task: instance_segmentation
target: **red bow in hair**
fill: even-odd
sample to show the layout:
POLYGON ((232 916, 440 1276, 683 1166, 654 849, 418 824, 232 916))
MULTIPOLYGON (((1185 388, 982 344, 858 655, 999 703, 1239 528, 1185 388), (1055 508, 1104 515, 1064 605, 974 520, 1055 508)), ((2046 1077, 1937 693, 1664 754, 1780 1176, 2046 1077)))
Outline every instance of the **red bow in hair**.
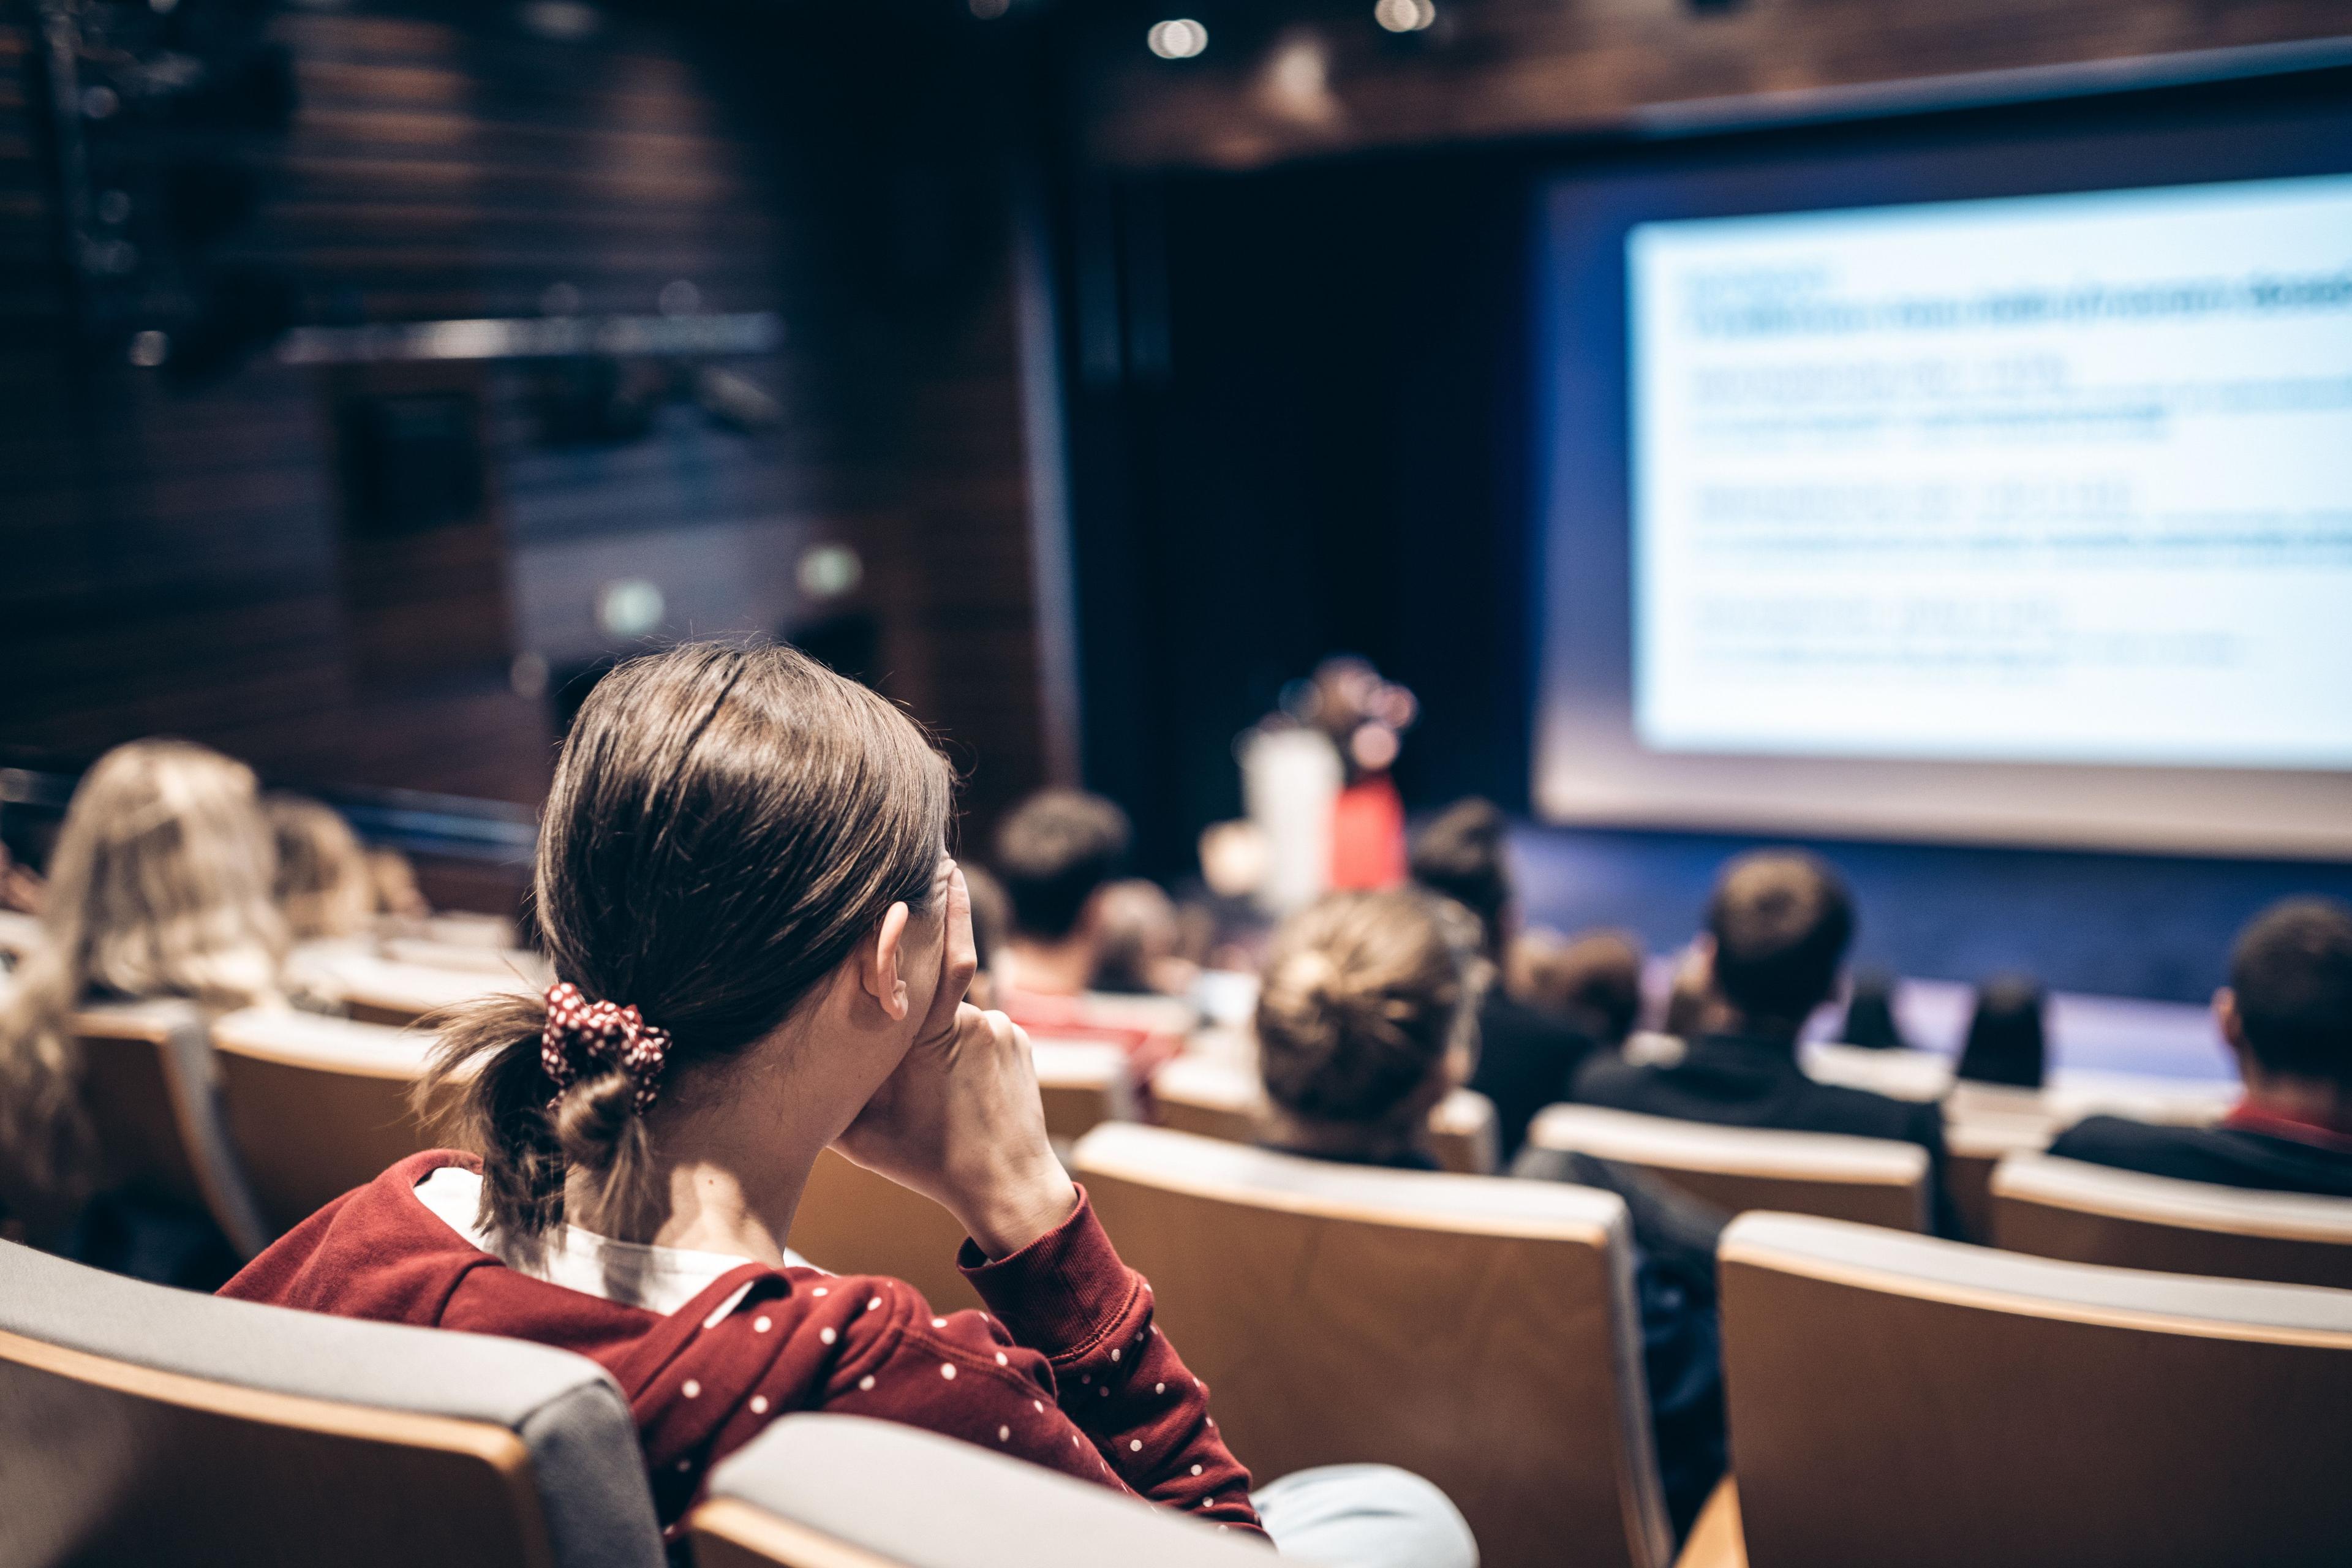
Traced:
POLYGON ((550 987, 545 995, 548 1013, 541 1050, 543 1069, 560 1092, 596 1063, 607 1063, 624 1071, 635 1084, 634 1110, 641 1115, 655 1104, 671 1037, 667 1031, 645 1024, 635 1005, 620 1006, 608 1000, 589 1004, 575 985, 561 981, 550 987))

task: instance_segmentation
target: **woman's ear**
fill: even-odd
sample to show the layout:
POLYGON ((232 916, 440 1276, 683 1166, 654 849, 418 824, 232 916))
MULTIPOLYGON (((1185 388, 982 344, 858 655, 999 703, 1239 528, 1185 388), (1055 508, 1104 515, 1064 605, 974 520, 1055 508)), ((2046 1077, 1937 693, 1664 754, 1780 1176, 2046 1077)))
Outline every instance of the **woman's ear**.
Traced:
POLYGON ((905 938, 910 920, 909 907, 903 900, 891 905, 878 923, 870 944, 865 951, 861 979, 869 994, 879 1004, 885 1015, 894 1021, 904 1021, 910 1010, 909 992, 904 974, 905 938))

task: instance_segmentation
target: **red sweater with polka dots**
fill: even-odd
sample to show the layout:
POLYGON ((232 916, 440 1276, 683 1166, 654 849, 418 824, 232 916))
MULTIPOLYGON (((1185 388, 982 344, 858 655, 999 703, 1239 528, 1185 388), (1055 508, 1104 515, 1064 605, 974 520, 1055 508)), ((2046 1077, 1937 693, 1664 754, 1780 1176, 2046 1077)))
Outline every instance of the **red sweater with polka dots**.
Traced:
POLYGON ((1155 1326, 1149 1283, 1120 1261, 1086 1199, 1062 1226, 1015 1255, 990 1263, 967 1241, 962 1271, 992 1310, 938 1314, 903 1281, 747 1263, 667 1317, 534 1279, 478 1249, 425 1208, 414 1189, 435 1168, 476 1163, 459 1152, 434 1152, 412 1157, 325 1207, 267 1249, 223 1289, 224 1296, 360 1318, 507 1335, 573 1351, 603 1363, 621 1385, 636 1422, 664 1524, 674 1525, 699 1493, 708 1469, 783 1413, 821 1410, 894 1419, 997 1449, 1241 1530, 1258 1531, 1247 1473, 1225 1447, 1207 1410, 1207 1392, 1155 1326))

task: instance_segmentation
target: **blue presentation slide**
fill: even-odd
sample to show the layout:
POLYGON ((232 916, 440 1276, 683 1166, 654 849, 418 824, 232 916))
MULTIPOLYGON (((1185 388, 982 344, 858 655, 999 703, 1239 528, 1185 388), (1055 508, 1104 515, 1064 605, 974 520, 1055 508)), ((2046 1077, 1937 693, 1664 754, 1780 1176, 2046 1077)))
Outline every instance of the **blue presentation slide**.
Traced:
POLYGON ((1653 752, 2352 770, 2352 175, 1637 224, 1627 232, 1633 732, 1653 752))

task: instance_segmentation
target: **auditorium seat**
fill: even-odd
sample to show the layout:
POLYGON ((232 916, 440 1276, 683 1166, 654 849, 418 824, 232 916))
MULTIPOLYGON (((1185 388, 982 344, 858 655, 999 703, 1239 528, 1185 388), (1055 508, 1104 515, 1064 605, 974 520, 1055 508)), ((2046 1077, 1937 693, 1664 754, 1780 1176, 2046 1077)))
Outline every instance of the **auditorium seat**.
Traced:
POLYGON ((811 1264, 836 1273, 885 1275, 914 1285, 932 1306, 941 1311, 980 1308, 982 1304, 954 1265, 966 1233, 953 1216, 930 1200, 853 1163, 829 1148, 819 1153, 797 1207, 786 1245, 811 1264))
POLYGON ((1946 1148, 1945 1186, 1968 1239, 1990 1244, 1994 1239, 1991 1182, 2000 1161, 2017 1153, 2038 1153, 2048 1146, 2057 1129, 2051 1118, 2037 1116, 1995 1117, 1962 1117, 1955 1114, 1951 1102, 1947 1100, 1944 1133, 1946 1148))
POLYGON ((526 950, 474 943, 454 943, 427 939, 389 937, 373 944, 376 954, 391 962, 520 978, 541 989, 553 982, 552 967, 544 955, 526 950))
MULTIPOLYGON (((1188 1054, 1166 1062, 1152 1078, 1152 1100, 1157 1121, 1174 1130, 1235 1142, 1255 1143, 1263 1137, 1271 1111, 1260 1079, 1250 1065, 1188 1054)), ((1497 1149, 1496 1111, 1486 1095, 1457 1088, 1433 1109, 1429 1119, 1428 1143, 1430 1152, 1447 1171, 1467 1174, 1487 1174, 1495 1171, 1497 1149)))
POLYGON ((1568 1184, 1348 1166, 1137 1124, 1107 1124, 1079 1142, 1073 1164, 1121 1255, 1153 1284, 1159 1321, 1209 1390, 1221 1433, 1261 1478, 1330 1462, 1389 1462, 1420 1473, 1443 1489, 1468 1518, 1487 1568, 1526 1568, 1564 1561, 1635 1568, 1664 1563, 1672 1549, 1651 1446, 1626 1210, 1616 1195, 1568 1184))
POLYGON ((369 1181, 401 1159, 434 1145, 408 1104, 408 1094, 425 1068, 429 1038, 413 1032, 283 1009, 255 1008, 228 1014, 211 1026, 230 1134, 270 1235, 280 1234, 342 1194, 369 1181))
POLYGON ((1992 1180, 1993 1239, 2006 1249, 2042 1257, 2188 1274, 2352 1289, 2352 1199, 2250 1190, 2162 1177, 2041 1155, 2014 1155, 2002 1161, 1992 1180))
POLYGON ((1499 1139, 1496 1108, 1486 1095, 1465 1089, 1454 1089, 1432 1110, 1429 1120, 1429 1148, 1444 1170, 1462 1174, 1491 1174, 1496 1170, 1499 1139))
POLYGON ((1865 1048, 1838 1044, 1814 1043, 1801 1047, 1799 1058, 1805 1074, 1815 1081, 1862 1089, 1903 1100, 1930 1101, 1942 1098, 1954 1085, 1952 1059, 1939 1053, 1912 1048, 1865 1048))
POLYGON ((664 1553, 632 1418, 619 1390, 598 1366, 578 1355, 522 1342, 299 1312, 146 1285, 0 1242, 0 1561, 95 1568, 163 1563, 352 1568, 662 1568, 664 1553))
POLYGON ((1729 1226, 1720 1247, 1721 1309, 1738 1522, 1748 1559, 1761 1568, 1986 1568, 1986 1564, 2051 1563, 2077 1568, 2179 1568, 2226 1563, 2284 1568, 2340 1563, 2352 1534, 2352 1489, 2344 1485, 2343 1457, 2352 1450, 2352 1292, 2181 1277, 2052 1261, 1838 1221, 1752 1213, 1729 1226))
POLYGON ((73 1024, 81 1056, 81 1097, 102 1162, 98 1190, 130 1188, 207 1212, 239 1257, 251 1257, 269 1237, 225 1126, 205 1012, 192 1001, 164 999, 90 1007, 76 1015, 73 1024))
POLYGON ((1263 1546, 1081 1480, 912 1426, 858 1416, 809 1414, 785 1416, 712 1471, 708 1498, 688 1519, 696 1568, 1263 1568, 1269 1559, 1263 1546))
POLYGON ((286 968, 287 985, 297 994, 343 1008, 352 1019, 404 1027, 445 1007, 499 992, 535 995, 545 984, 510 971, 478 970, 403 962, 380 956, 358 943, 321 942, 297 948, 286 968))
POLYGON ((1927 1228, 1929 1164, 1926 1150, 1909 1142, 1831 1134, 1721 1126, 1580 1105, 1556 1104, 1539 1112, 1530 1127, 1528 1144, 1638 1167, 1731 1214, 1760 1208, 1823 1215, 1910 1230, 1927 1228))
POLYGON ((1071 1142, 1105 1120, 1133 1120, 1136 1096, 1127 1054, 1116 1046, 1084 1040, 1061 1040, 1047 1037, 1032 1037, 1033 1058, 1040 1087, 1049 1135, 1058 1143, 1071 1142))

